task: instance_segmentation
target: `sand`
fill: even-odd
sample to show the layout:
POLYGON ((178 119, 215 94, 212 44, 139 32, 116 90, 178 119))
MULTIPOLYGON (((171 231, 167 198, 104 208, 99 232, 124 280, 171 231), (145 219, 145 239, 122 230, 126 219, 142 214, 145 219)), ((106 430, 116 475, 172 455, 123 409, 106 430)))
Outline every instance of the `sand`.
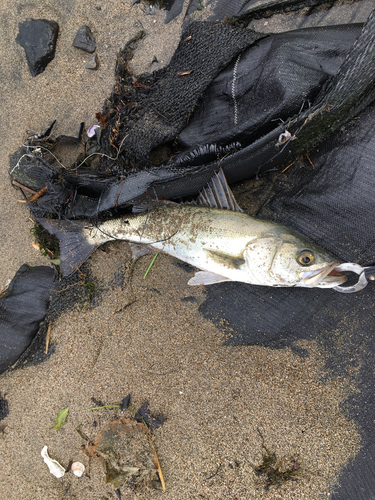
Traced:
MULTIPOLYGON (((108 405, 118 404, 126 394, 131 393, 131 407, 137 409, 148 399, 152 413, 164 415, 167 422, 153 434, 166 484, 166 493, 149 488, 121 488, 122 498, 179 499, 300 499, 317 500, 329 497, 334 489, 339 473, 360 448, 359 432, 339 406, 355 390, 354 377, 338 377, 325 373, 325 360, 317 345, 306 340, 300 345, 309 351, 309 357, 302 359, 289 349, 273 350, 258 346, 226 346, 225 342, 231 332, 216 327, 197 311, 205 296, 204 290, 186 285, 191 273, 168 256, 159 255, 146 280, 142 278, 152 258, 142 257, 129 272, 129 249, 127 243, 113 242, 94 254, 90 261, 90 269, 98 282, 94 303, 81 302, 71 311, 64 313, 53 325, 51 333, 52 356, 41 364, 4 374, 0 380, 0 390, 9 402, 9 414, 2 422, 6 427, 0 435, 0 496, 9 500, 100 499, 116 497, 112 487, 105 484, 102 465, 81 452, 82 439, 75 429, 81 422, 85 432, 92 440, 101 428, 115 418, 133 417, 132 410, 107 409, 83 412, 94 406, 92 397, 108 405), (264 444, 282 460, 301 465, 298 479, 266 490, 253 469, 262 462, 262 441, 259 430, 264 438, 264 444), (91 466, 88 475, 78 479, 69 472, 60 480, 50 474, 40 455, 43 445, 48 445, 50 455, 66 467, 71 459, 91 466), (69 410, 68 422, 59 430, 51 429, 58 412, 67 406, 69 410), (125 285, 114 284, 119 271, 126 276, 125 285)), ((137 50, 133 65, 136 74, 149 69, 154 54, 160 62, 152 65, 153 71, 167 63, 177 45, 181 31, 182 16, 168 25, 164 25, 165 12, 149 17, 129 1, 114 0, 96 4, 77 0, 42 1, 37 4, 4 0, 0 6, 1 24, 0 36, 2 105, 1 136, 4 149, 0 162, 0 290, 23 264, 48 265, 32 244, 30 215, 26 206, 16 202, 21 196, 9 183, 8 158, 23 142, 27 130, 42 131, 56 118, 56 134, 76 135, 81 121, 91 125, 111 91, 116 53, 138 30, 140 21, 148 34, 137 50), (60 26, 56 55, 44 73, 34 78, 29 74, 23 49, 15 43, 19 22, 30 17, 56 20, 60 26), (100 67, 96 72, 84 69, 90 55, 71 47, 76 31, 83 24, 89 24, 96 38, 100 67)), ((259 20, 256 27, 266 26, 270 22, 259 20)))

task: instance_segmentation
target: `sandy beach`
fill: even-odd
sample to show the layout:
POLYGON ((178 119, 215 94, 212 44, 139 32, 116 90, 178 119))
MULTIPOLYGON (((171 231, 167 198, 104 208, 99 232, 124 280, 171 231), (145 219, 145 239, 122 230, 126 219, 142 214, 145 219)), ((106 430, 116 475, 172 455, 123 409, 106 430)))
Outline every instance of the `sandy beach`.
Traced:
MULTIPOLYGON (((100 500, 117 498, 112 486, 105 484, 102 464, 82 454, 81 445, 86 443, 75 430, 80 424, 88 438, 94 439, 99 430, 116 418, 133 418, 134 412, 117 408, 83 411, 94 406, 92 397, 106 405, 118 405, 127 394, 131 393, 131 407, 137 409, 147 400, 152 414, 165 416, 166 422, 152 434, 166 484, 166 492, 150 488, 121 486, 121 498, 172 499, 320 500, 331 498, 340 472, 361 448, 360 437, 356 424, 347 418, 341 405, 355 390, 355 372, 345 376, 327 374, 324 355, 315 341, 301 340, 298 346, 308 351, 309 357, 301 357, 289 348, 273 349, 260 346, 227 346, 232 331, 217 326, 198 311, 207 294, 203 288, 187 286, 193 270, 171 257, 159 254, 147 278, 143 277, 152 259, 148 254, 130 266, 130 246, 118 241, 107 244, 90 258, 88 266, 96 284, 93 301, 81 301, 52 324, 50 348, 52 353, 43 363, 5 373, 0 380, 0 393, 9 403, 9 414, 0 424, 5 426, 0 435, 0 489, 2 498, 10 500, 100 500), (264 454, 261 435, 267 448, 276 453, 278 460, 298 465, 299 474, 286 483, 265 488, 263 479, 254 473, 264 454), (66 468, 71 460, 83 462, 90 472, 79 479, 69 472, 60 480, 51 475, 40 454, 46 444, 51 456, 66 468), (52 429, 58 412, 68 406, 70 411, 65 425, 59 430, 52 429)), ((76 0, 44 0, 38 4, 4 0, 0 7, 0 77, 2 92, 1 138, 4 150, 0 160, 0 290, 6 285, 22 264, 49 265, 32 244, 30 213, 26 205, 16 202, 22 196, 9 182, 9 156, 21 146, 29 130, 40 133, 56 118, 55 133, 76 136, 81 122, 91 125, 113 88, 116 54, 138 31, 141 23, 147 35, 137 48, 132 65, 135 74, 159 69, 167 64, 179 41, 183 15, 164 25, 165 11, 156 9, 156 15, 148 15, 129 1, 111 0, 99 3, 76 0), (55 57, 42 74, 32 78, 28 69, 23 48, 15 43, 19 23, 27 18, 56 20, 60 28, 55 57), (82 24, 89 25, 96 39, 99 69, 95 71, 84 69, 90 55, 71 46, 75 35, 82 24)), ((260 20, 253 23, 259 29, 269 30, 269 21, 260 20)), ((348 5, 348 17, 341 22, 352 22, 348 5)), ((369 13, 364 11, 362 22, 369 13)))

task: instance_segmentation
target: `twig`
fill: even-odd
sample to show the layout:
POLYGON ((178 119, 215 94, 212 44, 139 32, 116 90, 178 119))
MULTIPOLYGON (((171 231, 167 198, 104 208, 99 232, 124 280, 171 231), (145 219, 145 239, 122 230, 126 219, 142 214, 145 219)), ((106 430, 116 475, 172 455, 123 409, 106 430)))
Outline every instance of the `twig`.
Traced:
POLYGON ((215 473, 210 476, 210 477, 205 480, 206 481, 210 480, 211 479, 217 475, 222 466, 222 464, 220 464, 217 469, 215 473))
POLYGON ((288 166, 284 168, 280 174, 284 173, 284 172, 292 166, 296 161, 296 160, 294 161, 288 165, 288 166))
POLYGON ((48 351, 50 339, 51 328, 52 322, 50 319, 49 324, 46 337, 46 343, 45 354, 48 354, 48 351))
POLYGON ((307 153, 305 153, 305 155, 307 158, 309 162, 312 166, 313 168, 314 166, 314 165, 307 153))
POLYGON ((146 425, 148 436, 153 449, 157 467, 160 480, 162 485, 163 491, 165 491, 166 490, 165 483, 161 468, 157 453, 152 439, 151 434, 147 426, 148 425, 146 425))
POLYGON ((9 281, 5 286, 4 288, 0 290, 0 298, 4 295, 8 288, 10 283, 10 279, 9 281))
POLYGON ((41 196, 44 194, 47 189, 47 186, 45 186, 36 193, 29 199, 29 203, 30 201, 31 203, 35 201, 41 196))
POLYGON ((38 192, 34 190, 25 186, 18 182, 14 180, 12 182, 13 185, 22 189, 34 195, 38 194, 36 193, 38 192))

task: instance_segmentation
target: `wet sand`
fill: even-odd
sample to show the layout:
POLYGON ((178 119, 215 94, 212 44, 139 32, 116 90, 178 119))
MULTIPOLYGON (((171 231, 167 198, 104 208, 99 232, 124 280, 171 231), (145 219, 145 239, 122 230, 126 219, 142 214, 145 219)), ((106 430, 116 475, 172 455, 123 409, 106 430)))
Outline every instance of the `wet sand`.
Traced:
MULTIPOLYGON (((360 438, 353 422, 346 418, 340 405, 355 389, 352 378, 329 377, 323 381, 325 363, 319 348, 313 342, 303 341, 300 346, 309 350, 309 357, 302 359, 289 349, 273 350, 262 347, 224 346, 231 331, 220 330, 198 312, 206 291, 186 285, 191 272, 169 256, 159 255, 147 278, 142 278, 153 257, 144 256, 129 270, 130 253, 127 243, 115 242, 106 245, 105 252, 97 251, 90 260, 90 268, 98 283, 94 304, 78 303, 75 309, 62 315, 53 325, 51 333, 52 356, 43 363, 5 374, 0 378, 0 390, 9 402, 9 414, 1 423, 7 426, 0 436, 0 491, 7 500, 102 499, 116 497, 112 487, 105 484, 102 465, 90 459, 90 474, 80 479, 68 473, 61 479, 53 478, 39 454, 45 444, 51 456, 65 466, 72 460, 89 464, 80 447, 84 442, 75 429, 81 422, 85 433, 93 439, 101 427, 116 417, 133 416, 131 410, 108 409, 83 412, 93 406, 92 396, 107 405, 117 404, 131 392, 131 407, 138 408, 148 399, 152 414, 163 414, 167 422, 153 434, 166 484, 166 491, 121 488, 122 498, 211 499, 328 499, 341 470, 359 450, 360 438), (301 464, 298 480, 265 490, 253 469, 262 462, 262 441, 259 430, 264 438, 264 444, 280 458, 301 464), (59 430, 51 429, 58 412, 66 406, 70 409, 66 424, 59 430), (126 275, 125 286, 115 283, 118 272, 126 275)), ((150 17, 128 1, 115 0, 95 5, 73 0, 42 2, 37 5, 7 1, 2 2, 0 35, 2 104, 1 136, 4 149, 0 163, 0 232, 0 290, 23 264, 47 265, 47 261, 32 245, 30 214, 26 206, 17 202, 21 195, 10 184, 8 174, 9 155, 19 148, 28 130, 43 131, 57 118, 55 134, 76 135, 81 120, 88 125, 96 123, 95 116, 112 90, 116 53, 138 31, 140 21, 148 34, 137 50, 133 65, 135 74, 147 70, 155 54, 160 62, 152 65, 152 70, 165 65, 173 53, 180 37, 182 16, 168 25, 164 24, 164 11, 150 17), (44 73, 34 78, 29 74, 23 49, 15 43, 19 22, 29 17, 56 20, 60 26, 56 55, 44 73), (71 47, 75 34, 81 24, 89 24, 96 38, 100 68, 96 71, 85 70, 85 64, 91 55, 71 47)))

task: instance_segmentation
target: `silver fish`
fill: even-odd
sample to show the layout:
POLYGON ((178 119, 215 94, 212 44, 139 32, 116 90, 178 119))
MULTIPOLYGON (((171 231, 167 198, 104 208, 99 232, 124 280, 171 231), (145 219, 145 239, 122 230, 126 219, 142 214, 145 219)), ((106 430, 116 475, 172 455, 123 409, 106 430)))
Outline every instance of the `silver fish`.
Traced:
POLYGON ((119 239, 138 244, 143 244, 173 256, 200 269, 188 283, 190 285, 205 285, 227 281, 236 281, 259 285, 282 287, 334 287, 346 282, 346 276, 335 270, 339 263, 326 252, 279 224, 270 221, 252 217, 240 211, 225 180, 224 173, 220 172, 213 180, 211 184, 200 196, 200 202, 210 206, 179 204, 162 204, 156 208, 137 214, 130 214, 116 219, 108 220, 96 226, 83 221, 59 221, 47 219, 38 220, 45 229, 59 238, 61 269, 63 275, 68 275, 80 266, 96 248, 107 241, 119 239), (222 206, 216 209, 211 205, 222 206))

